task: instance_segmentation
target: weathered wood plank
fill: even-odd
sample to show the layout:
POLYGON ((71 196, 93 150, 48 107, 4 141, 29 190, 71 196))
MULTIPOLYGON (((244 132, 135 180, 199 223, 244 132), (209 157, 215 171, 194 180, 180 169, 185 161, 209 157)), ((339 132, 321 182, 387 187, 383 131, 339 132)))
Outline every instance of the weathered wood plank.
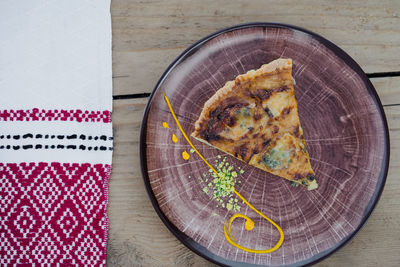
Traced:
MULTIPOLYGON (((115 135, 115 148, 113 160, 113 169, 110 182, 110 201, 108 210, 110 221, 108 252, 108 265, 113 266, 214 266, 185 248, 167 229, 158 217, 152 206, 145 190, 140 171, 139 155, 138 151, 140 123, 147 98, 143 99, 114 101, 114 108, 113 119, 115 135)), ((348 266, 353 264, 359 266, 376 266, 380 263, 385 263, 385 266, 395 266, 400 260, 400 255, 396 252, 400 250, 400 233, 398 229, 398 222, 400 218, 400 200, 397 196, 400 192, 400 181, 397 176, 400 171, 400 164, 396 159, 400 158, 400 106, 385 108, 390 127, 391 143, 391 163, 387 183, 380 202, 372 216, 366 225, 353 241, 336 254, 321 263, 320 266, 348 266)))
POLYGON ((291 24, 306 28, 316 32, 337 44, 352 56, 366 72, 373 72, 396 71, 400 69, 400 12, 400 1, 377 1, 302 1, 302 4, 295 4, 291 1, 203 1, 190 0, 183 3, 179 1, 128 1, 114 0, 112 5, 113 33, 113 50, 114 76, 130 76, 115 79, 116 86, 115 94, 149 92, 154 86, 155 82, 170 62, 187 47, 203 37, 219 29, 241 23, 256 21, 271 21, 291 24))
POLYGON ((113 76, 116 78, 113 78, 114 95, 132 94, 139 93, 150 93, 154 88, 159 78, 168 66, 181 51, 178 49, 165 49, 163 50, 135 52, 113 52, 113 76))
MULTIPOLYGON (((184 49, 183 47, 176 49, 170 49, 150 50, 138 52, 114 52, 113 56, 114 64, 114 95, 118 95, 138 93, 150 93, 154 88, 159 78, 168 66, 184 49)), ((380 96, 382 103, 389 104, 400 103, 400 77, 389 77, 385 78, 375 78, 371 79, 380 96)))
POLYGON ((374 78, 370 79, 376 89, 382 104, 387 105, 400 104, 400 77, 388 77, 384 78, 374 78))

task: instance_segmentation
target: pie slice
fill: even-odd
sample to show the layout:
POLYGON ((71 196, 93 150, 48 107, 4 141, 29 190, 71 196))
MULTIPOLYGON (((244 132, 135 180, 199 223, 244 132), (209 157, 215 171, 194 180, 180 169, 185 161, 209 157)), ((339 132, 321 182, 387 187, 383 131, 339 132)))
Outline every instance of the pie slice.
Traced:
POLYGON ((259 70, 250 70, 245 74, 237 76, 234 81, 229 81, 221 88, 206 102, 198 120, 195 124, 195 129, 191 136, 222 151, 230 154, 250 165, 292 181, 293 186, 301 184, 311 190, 318 187, 313 169, 312 169, 297 111, 297 102, 294 92, 292 73, 292 59, 278 59, 262 66, 259 70))

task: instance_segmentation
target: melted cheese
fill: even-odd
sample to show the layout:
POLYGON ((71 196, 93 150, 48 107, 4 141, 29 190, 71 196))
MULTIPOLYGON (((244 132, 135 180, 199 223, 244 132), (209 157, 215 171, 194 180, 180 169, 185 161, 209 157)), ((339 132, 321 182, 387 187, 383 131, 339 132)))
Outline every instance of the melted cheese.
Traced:
POLYGON ((280 116, 283 110, 284 109, 293 105, 292 100, 293 96, 288 92, 284 91, 284 92, 275 93, 271 95, 271 97, 266 100, 263 101, 263 107, 269 109, 275 117, 276 117, 280 116))

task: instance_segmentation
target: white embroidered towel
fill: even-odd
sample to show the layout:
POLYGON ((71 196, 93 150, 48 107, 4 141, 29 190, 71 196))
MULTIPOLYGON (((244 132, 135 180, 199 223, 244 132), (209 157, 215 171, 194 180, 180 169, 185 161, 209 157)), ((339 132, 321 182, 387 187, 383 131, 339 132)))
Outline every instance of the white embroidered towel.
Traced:
POLYGON ((113 137, 111 120, 112 100, 112 77, 110 0, 0 0, 0 266, 21 264, 36 265, 105 265, 108 221, 106 213, 108 197, 108 180, 111 167, 113 137))

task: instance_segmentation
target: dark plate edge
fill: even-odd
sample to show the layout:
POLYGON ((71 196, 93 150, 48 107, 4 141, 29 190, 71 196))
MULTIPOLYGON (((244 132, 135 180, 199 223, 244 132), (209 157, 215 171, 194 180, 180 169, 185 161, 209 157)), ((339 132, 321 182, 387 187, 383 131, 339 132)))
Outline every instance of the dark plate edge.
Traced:
POLYGON ((256 27, 279 27, 292 29, 312 36, 325 45, 348 64, 363 80, 371 96, 379 110, 385 133, 385 138, 384 142, 386 154, 382 160, 382 167, 374 194, 371 199, 366 208, 362 219, 359 225, 355 231, 340 242, 337 246, 326 251, 322 252, 307 260, 289 266, 307 266, 315 264, 330 256, 348 243, 363 227, 375 208, 381 196, 386 182, 389 166, 390 148, 389 131, 386 116, 383 107, 375 89, 363 70, 346 52, 330 41, 320 35, 300 27, 287 24, 264 22, 251 22, 222 29, 207 36, 193 44, 181 53, 168 67, 158 81, 150 96, 144 112, 140 132, 140 142, 139 149, 142 177, 149 197, 156 212, 162 221, 177 239, 181 241, 184 245, 197 254, 214 263, 224 266, 261 266, 258 265, 229 261, 212 253, 204 247, 199 244, 175 227, 164 214, 160 208, 152 190, 147 172, 146 151, 146 137, 148 113, 154 96, 160 85, 175 66, 195 52, 205 43, 221 34, 228 32, 245 28, 256 27))

